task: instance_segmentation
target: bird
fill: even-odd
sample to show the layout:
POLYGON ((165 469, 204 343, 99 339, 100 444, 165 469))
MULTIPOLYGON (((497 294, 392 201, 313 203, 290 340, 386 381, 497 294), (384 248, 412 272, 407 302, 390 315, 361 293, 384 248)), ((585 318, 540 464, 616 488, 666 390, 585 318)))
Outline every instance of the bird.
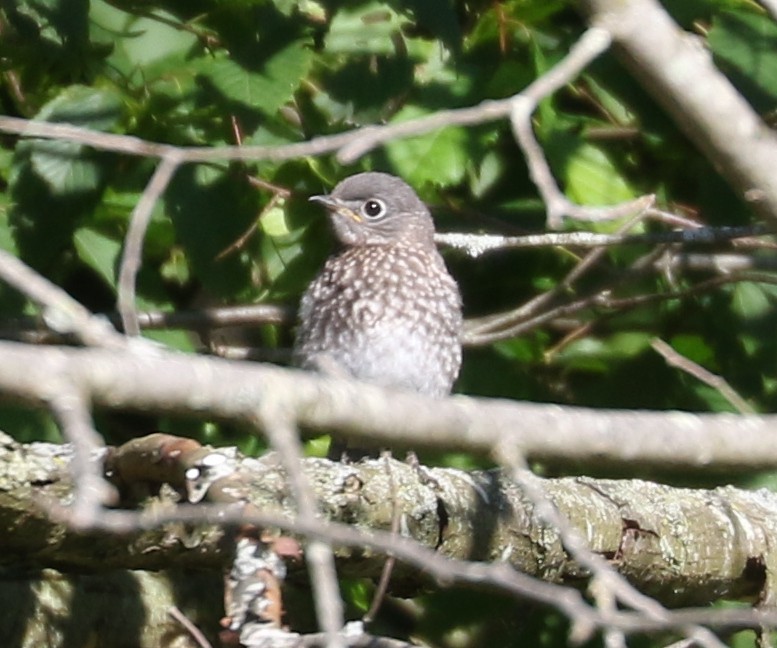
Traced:
POLYGON ((348 177, 337 184, 330 194, 310 196, 310 200, 323 206, 327 211, 339 249, 325 261, 324 266, 305 291, 300 304, 293 360, 298 367, 440 398, 450 393, 461 366, 462 302, 457 283, 448 271, 434 241, 434 224, 429 210, 409 185, 399 178, 386 173, 366 172, 348 177))

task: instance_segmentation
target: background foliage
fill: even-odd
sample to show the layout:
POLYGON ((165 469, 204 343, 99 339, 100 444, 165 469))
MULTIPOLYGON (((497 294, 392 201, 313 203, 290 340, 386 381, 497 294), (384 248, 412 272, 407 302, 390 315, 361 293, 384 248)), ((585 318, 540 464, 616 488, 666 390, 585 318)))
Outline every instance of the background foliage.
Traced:
MULTIPOLYGON (((295 142, 372 123, 392 122, 514 94, 560 59, 586 26, 567 0, 336 2, 332 0, 194 0, 184 3, 159 0, 7 0, 0 5, 0 109, 4 114, 67 123, 179 145, 272 144, 295 142)), ((170 310, 253 302, 294 303, 332 247, 324 217, 305 200, 310 194, 325 192, 344 176, 369 168, 391 172, 409 181, 432 207, 440 230, 521 233, 543 230, 544 210, 505 120, 466 129, 454 128, 394 142, 345 169, 328 156, 276 163, 191 165, 180 169, 156 210, 146 240, 138 291, 140 308, 170 310)), ((768 275, 762 281, 737 283, 689 296, 620 310, 591 310, 466 354, 459 392, 602 407, 723 411, 731 408, 718 392, 667 366, 648 344, 657 335, 692 360, 725 377, 756 411, 774 411, 777 403, 774 285, 768 275)), ((571 199, 586 205, 609 204, 655 192, 663 208, 712 225, 747 225, 754 216, 609 53, 536 112, 535 128, 557 178, 571 199)), ((95 311, 114 311, 118 262, 130 214, 152 172, 154 160, 93 151, 77 144, 4 137, 0 141, 0 243, 95 311)), ((675 0, 665 3, 676 19, 709 48, 717 63, 768 120, 777 103, 777 26, 756 3, 745 0, 675 0)), ((580 250, 549 248, 530 251, 506 251, 473 260, 453 251, 445 257, 461 286, 468 317, 508 310, 555 286, 580 259, 580 250)), ((522 645, 559 645, 565 638, 564 622, 554 617, 518 614, 512 602, 486 603, 483 610, 451 592, 422 599, 412 631, 443 645, 510 645, 520 628, 522 645)), ((584 294, 612 283, 648 247, 615 247, 573 291, 584 294)), ((21 439, 43 438, 56 433, 49 422, 7 404, 0 413, 0 425, 21 439)), ((653 275, 617 284, 616 297, 626 297, 691 286, 702 277, 687 273, 677 276, 653 275)), ((245 333, 245 340, 269 348, 289 347, 291 330, 267 325, 245 333)), ((14 292, 0 285, 0 307, 6 318, 37 312, 14 292)), ((187 352, 203 345, 192 333, 165 331, 148 335, 187 352)), ((197 430, 188 422, 186 432, 216 442, 235 441, 228 430, 209 424, 197 430)), ((127 418, 104 418, 104 433, 115 442, 127 429, 127 418)), ((348 585, 355 607, 367 599, 364 583, 348 585)), ((174 421, 154 423, 180 432, 174 421)), ((569 223, 567 229, 588 229, 589 225, 569 223)), ((617 224, 595 226, 611 232, 617 224)))

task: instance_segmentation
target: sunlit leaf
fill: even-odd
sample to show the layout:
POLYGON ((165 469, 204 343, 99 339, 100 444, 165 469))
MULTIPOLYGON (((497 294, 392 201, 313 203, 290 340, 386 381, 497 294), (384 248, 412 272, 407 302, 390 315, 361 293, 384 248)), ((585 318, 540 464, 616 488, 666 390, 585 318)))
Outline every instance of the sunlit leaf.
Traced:
POLYGON ((99 274, 109 286, 116 289, 116 272, 117 262, 121 249, 121 244, 115 240, 106 236, 95 230, 85 227, 76 231, 73 239, 75 248, 80 259, 99 274))
POLYGON ((274 205, 271 209, 264 212, 260 220, 261 226, 265 233, 270 236, 279 237, 287 235, 290 231, 286 219, 286 214, 282 203, 274 205))
POLYGON ((743 11, 738 12, 719 12, 715 15, 712 28, 708 35, 708 41, 713 52, 725 69, 734 75, 736 81, 764 108, 772 108, 777 100, 777 25, 769 15, 743 11))
MULTIPOLYGON (((463 179, 468 159, 466 147, 468 142, 466 131, 460 128, 450 127, 440 129, 425 135, 390 142, 386 147, 388 156, 396 172, 412 184, 419 186, 428 183, 443 185, 455 184, 463 179)), ((398 114, 396 121, 401 121, 422 115, 418 108, 408 107, 398 114)))
POLYGON ((386 4, 375 2, 365 4, 341 7, 335 14, 329 26, 325 41, 325 48, 329 53, 390 54, 397 52, 395 40, 403 26, 409 22, 407 18, 401 16, 386 4))
POLYGON ((773 308, 763 289, 759 284, 748 282, 741 282, 735 286, 733 294, 733 310, 741 317, 747 319, 760 317, 766 314, 773 308))
POLYGON ((268 115, 274 115, 280 107, 290 100, 294 92, 299 86, 311 63, 312 55, 310 49, 302 42, 297 41, 289 44, 268 59, 257 70, 249 69, 232 59, 224 57, 220 57, 205 61, 199 68, 200 73, 220 92, 229 99, 259 110, 268 115))
POLYGON ((590 144, 582 144, 571 153, 566 164, 564 182, 567 194, 572 201, 585 205, 606 205, 615 204, 633 199, 637 195, 619 170, 605 152, 598 147, 590 144))
MULTIPOLYGON (((36 140, 25 143, 21 150, 29 151, 32 170, 45 181, 54 193, 65 194, 93 191, 99 186, 104 170, 103 165, 88 148, 75 142, 56 140, 36 140)), ((122 111, 120 97, 113 91, 74 86, 65 90, 43 108, 35 118, 42 121, 62 122, 98 130, 106 130, 116 125, 121 117, 122 111)))

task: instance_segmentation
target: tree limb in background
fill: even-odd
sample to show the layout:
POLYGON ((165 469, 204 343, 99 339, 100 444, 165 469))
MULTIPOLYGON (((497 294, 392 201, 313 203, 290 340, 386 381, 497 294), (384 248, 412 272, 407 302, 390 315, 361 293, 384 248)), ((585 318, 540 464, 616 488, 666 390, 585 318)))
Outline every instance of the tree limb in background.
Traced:
MULTIPOLYGON (((221 543, 224 525, 250 523, 265 529, 277 528, 337 547, 342 574, 379 575, 387 551, 399 559, 392 581, 395 588, 422 588, 432 579, 483 585, 523 598, 529 597, 568 615, 584 639, 599 628, 614 627, 627 634, 676 629, 697 623, 730 629, 777 622, 775 614, 742 609, 725 611, 687 608, 652 617, 625 610, 603 610, 590 606, 573 588, 585 584, 592 574, 565 550, 558 531, 538 514, 535 498, 499 470, 467 472, 440 468, 426 469, 423 475, 413 466, 391 460, 391 477, 381 459, 350 466, 322 459, 305 459, 303 468, 326 519, 312 520, 300 517, 284 486, 288 476, 273 455, 260 459, 236 457, 233 449, 184 448, 174 460, 186 465, 212 455, 226 454, 234 469, 211 483, 202 506, 175 506, 164 494, 162 503, 150 501, 143 512, 111 510, 96 519, 88 543, 78 533, 47 517, 40 503, 68 501, 74 485, 65 464, 74 458, 70 447, 39 445, 33 454, 4 437, 0 452, 3 464, 16 466, 0 501, 2 516, 24 507, 32 513, 0 538, 1 554, 12 561, 22 550, 29 561, 45 557, 65 568, 93 566, 150 570, 175 566, 214 566, 228 560, 221 543), (351 564, 347 547, 373 548, 351 564), (401 537, 390 532, 398 506, 403 521, 401 537), (29 543, 30 532, 50 541, 29 543), (197 527, 182 526, 175 521, 197 522, 197 527)), ((777 531, 777 495, 725 487, 710 491, 676 488, 634 480, 580 478, 538 480, 546 498, 593 552, 645 593, 671 606, 703 605, 722 598, 752 600, 763 593, 770 559, 769 540, 777 531)), ((149 452, 140 438, 121 459, 129 462, 133 451, 149 452)), ((169 463, 171 481, 185 472, 169 463)), ((154 472, 149 483, 159 488, 159 474, 154 472)), ((149 438, 148 447, 171 440, 149 438)), ((134 474, 133 484, 143 485, 143 474, 134 474)))
POLYGON ((682 31, 657 0, 577 0, 588 14, 591 23, 607 31, 613 40, 614 49, 649 93, 669 114, 678 126, 707 157, 736 191, 762 215, 771 220, 777 219, 777 175, 773 171, 777 166, 777 135, 772 131, 711 60, 711 56, 692 34, 682 31))

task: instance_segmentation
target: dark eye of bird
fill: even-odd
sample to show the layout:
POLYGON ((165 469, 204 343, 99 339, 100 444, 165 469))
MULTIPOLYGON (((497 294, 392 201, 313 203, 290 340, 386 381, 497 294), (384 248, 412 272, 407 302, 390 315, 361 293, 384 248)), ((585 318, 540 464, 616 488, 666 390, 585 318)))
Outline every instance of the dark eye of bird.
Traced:
POLYGON ((381 217, 385 213, 386 207, 382 200, 374 199, 370 199, 365 202, 362 208, 363 215, 373 219, 381 217))

